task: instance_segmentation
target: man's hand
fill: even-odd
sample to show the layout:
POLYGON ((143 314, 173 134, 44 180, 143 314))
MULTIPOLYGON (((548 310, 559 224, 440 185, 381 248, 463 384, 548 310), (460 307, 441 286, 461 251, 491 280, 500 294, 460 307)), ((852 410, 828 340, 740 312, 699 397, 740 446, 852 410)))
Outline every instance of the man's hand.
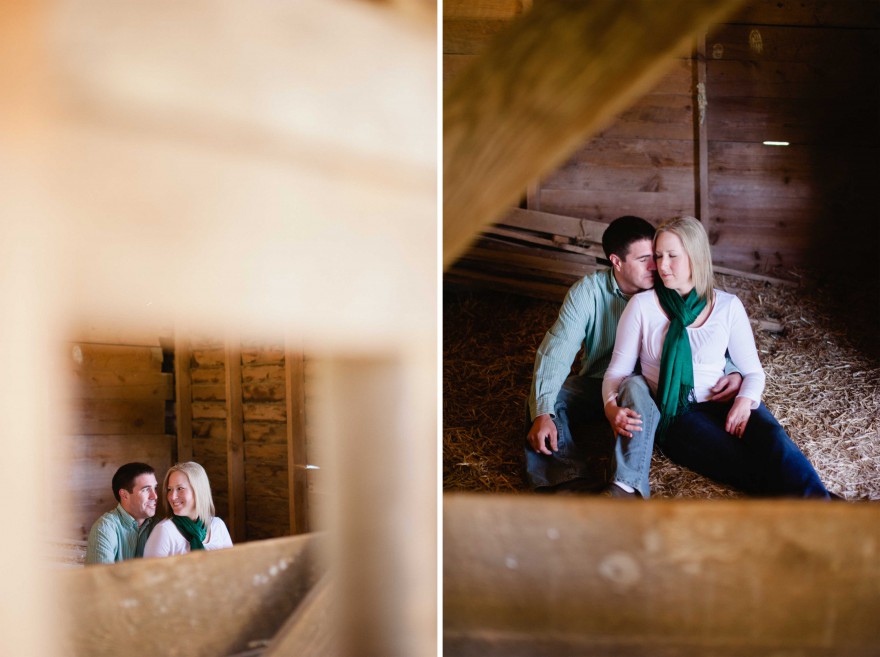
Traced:
POLYGON ((557 429, 555 424, 549 414, 544 414, 536 417, 530 430, 527 438, 530 445, 536 452, 550 455, 558 450, 558 444, 557 429), (549 450, 547 446, 547 439, 549 439, 549 450))
POLYGON ((738 373, 731 374, 722 376, 710 390, 712 395, 707 398, 707 401, 725 402, 734 398, 739 392, 743 379, 742 375, 738 373))
POLYGON ((751 406, 752 400, 745 397, 738 397, 734 402, 728 414, 726 421, 725 428, 728 433, 741 438, 745 429, 751 413, 751 406))
POLYGON ((611 425, 613 432, 615 436, 619 434, 631 438, 633 431, 641 431, 642 427, 642 423, 641 416, 633 410, 628 408, 620 407, 613 401, 609 401, 604 408, 606 417, 611 425))

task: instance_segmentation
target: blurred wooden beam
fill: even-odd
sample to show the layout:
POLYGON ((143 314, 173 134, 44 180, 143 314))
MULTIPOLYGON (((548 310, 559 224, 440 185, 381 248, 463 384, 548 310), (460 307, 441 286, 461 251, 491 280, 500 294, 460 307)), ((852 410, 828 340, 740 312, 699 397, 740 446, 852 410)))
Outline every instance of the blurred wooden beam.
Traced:
POLYGON ((55 587, 61 586, 61 614, 69 630, 63 638, 58 654, 94 657, 118 655, 121 647, 136 642, 138 654, 214 657, 266 646, 319 580, 325 567, 326 540, 320 533, 253 542, 222 550, 197 552, 174 557, 130 560, 116 564, 93 566, 57 573, 55 587))
POLYGON ((666 501, 636 503, 595 498, 453 494, 444 497, 444 654, 453 656, 529 654, 540 655, 709 655, 796 654, 804 657, 871 654, 880 643, 880 559, 880 505, 796 500, 666 501))
POLYGON ((675 57, 689 50, 694 35, 736 8, 742 0, 623 0, 615 2, 541 2, 492 42, 472 65, 453 78, 444 95, 444 264, 447 268, 463 251, 484 225, 495 221, 505 208, 515 205, 529 184, 561 163, 571 151, 649 89, 662 76, 675 57))

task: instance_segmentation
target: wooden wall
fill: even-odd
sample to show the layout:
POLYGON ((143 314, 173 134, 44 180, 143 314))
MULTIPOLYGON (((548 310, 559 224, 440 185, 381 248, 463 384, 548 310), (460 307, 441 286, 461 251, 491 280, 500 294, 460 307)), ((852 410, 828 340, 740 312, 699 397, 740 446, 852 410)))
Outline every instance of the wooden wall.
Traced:
MULTIPOLYGON (((877 221, 880 207, 874 190, 878 182, 880 90, 880 6, 878 2, 806 0, 798 2, 759 0, 748 4, 723 24, 713 26, 688 56, 670 62, 669 72, 658 85, 577 150, 565 164, 524 190, 520 210, 490 229, 448 273, 448 280, 481 280, 497 287, 522 288, 525 280, 533 293, 568 283, 595 267, 596 237, 604 224, 623 214, 638 214, 656 223, 675 214, 695 214, 707 225, 717 265, 743 272, 790 279, 792 268, 830 269, 870 258, 869 251, 879 244, 877 221), (834 249, 856 250, 853 259, 832 256, 834 249), (789 147, 764 146, 764 140, 790 141, 789 147)), ((473 3, 444 3, 444 81, 448 84, 463 67, 473 63, 490 38, 504 39, 503 28, 530 7, 530 2, 487 0, 473 3)))
MULTIPOLYGON (((71 508, 63 513, 65 520, 52 538, 84 541, 94 520, 115 505, 110 483, 116 468, 129 461, 143 461, 155 466, 160 487, 167 468, 179 460, 194 460, 206 467, 218 515, 229 525, 237 541, 285 536, 310 530, 308 499, 319 472, 307 469, 309 447, 305 440, 305 392, 306 362, 300 350, 288 350, 283 339, 274 343, 204 338, 194 341, 164 339, 165 353, 157 338, 139 337, 141 345, 75 342, 65 344, 65 359, 69 381, 66 387, 70 414, 66 444, 69 460, 58 465, 70 492, 71 508), (227 373, 227 355, 232 353, 238 364, 227 373), (226 395, 230 385, 234 395, 226 395)), ((99 336, 107 341, 119 338, 99 336)))
POLYGON ((232 339, 199 338, 191 343, 188 358, 178 364, 178 372, 187 368, 190 380, 191 458, 204 466, 210 479, 218 514, 226 520, 235 540, 250 540, 283 536, 309 529, 307 498, 309 483, 313 485, 317 473, 304 470, 308 459, 304 417, 298 417, 288 424, 288 394, 303 396, 305 373, 302 354, 286 350, 284 339, 272 343, 232 339), (301 443, 294 468, 291 474, 289 454, 295 443, 301 443), (291 499, 299 516, 291 530, 291 499), (295 495, 291 496, 291 480, 295 495))
MULTIPOLYGON (((173 397, 173 374, 163 371, 163 351, 156 337, 138 339, 142 344, 113 344, 85 341, 65 343, 66 375, 70 377, 65 387, 70 411, 64 452, 70 460, 58 466, 62 478, 67 481, 68 509, 62 512, 63 522, 52 531, 52 538, 86 540, 93 521, 117 504, 111 489, 111 479, 117 468, 127 462, 142 461, 155 467, 160 483, 168 467, 173 463, 176 437, 166 432, 166 408, 173 397)), ((102 340, 116 340, 103 335, 102 340)))

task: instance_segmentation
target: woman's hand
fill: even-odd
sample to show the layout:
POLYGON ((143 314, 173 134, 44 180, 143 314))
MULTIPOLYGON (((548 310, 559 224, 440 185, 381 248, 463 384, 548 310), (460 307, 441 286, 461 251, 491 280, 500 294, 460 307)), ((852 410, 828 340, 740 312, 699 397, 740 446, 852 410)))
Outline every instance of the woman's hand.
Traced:
POLYGON ((604 408, 606 417, 611 425, 614 435, 621 435, 631 438, 633 431, 640 431, 642 427, 642 423, 641 416, 633 410, 628 408, 620 407, 613 401, 609 401, 604 408))
POLYGON ((737 397, 734 402, 727 416, 725 428, 728 433, 741 438, 744 432, 751 413, 751 408, 752 400, 745 397, 737 397))

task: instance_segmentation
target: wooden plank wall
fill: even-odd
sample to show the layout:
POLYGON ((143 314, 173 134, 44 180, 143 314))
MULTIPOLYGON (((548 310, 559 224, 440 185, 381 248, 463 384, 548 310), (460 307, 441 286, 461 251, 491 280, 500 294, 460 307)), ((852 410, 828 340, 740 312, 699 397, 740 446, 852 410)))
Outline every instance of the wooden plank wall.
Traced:
MULTIPOLYGON (((160 480, 173 461, 175 437, 166 433, 166 403, 173 399, 173 374, 162 371, 163 353, 157 337, 152 340, 140 338, 144 345, 110 344, 83 341, 66 343, 67 369, 70 378, 66 387, 70 412, 65 454, 69 459, 60 467, 69 495, 69 508, 60 516, 65 520, 52 532, 55 538, 85 540, 93 523, 102 513, 115 507, 116 502, 111 489, 112 477, 118 467, 127 462, 143 460, 154 467, 160 480)), ((107 340, 113 336, 91 336, 107 340)))
MULTIPOLYGON (((571 225, 572 218, 605 224, 623 214, 641 215, 656 223, 676 214, 704 215, 698 204, 702 194, 716 264, 738 271, 787 278, 792 267, 820 267, 829 263, 828 248, 844 248, 854 235, 877 235, 876 217, 880 208, 874 191, 878 183, 880 76, 880 2, 805 0, 799 3, 759 0, 748 4, 723 25, 714 26, 706 36, 705 59, 700 59, 696 47, 691 57, 674 60, 663 80, 603 131, 588 141, 561 167, 524 191, 520 208, 558 216, 556 223, 538 215, 516 224, 506 236, 491 228, 447 274, 447 281, 473 281, 542 296, 579 278, 581 268, 596 268, 594 259, 562 253, 559 245, 596 246, 595 238, 571 225), (705 75, 705 123, 700 125, 698 78, 705 75), (764 140, 789 140, 790 147, 764 146, 764 140), (708 155, 701 176, 699 153, 708 155), (839 231, 843 216, 850 231, 839 231)), ((490 1, 444 5, 444 81, 448 81, 473 60, 490 38, 503 38, 503 28, 532 3, 490 1)), ((878 242, 876 238, 859 242, 864 254, 878 242)))
MULTIPOLYGON (((875 233, 879 206, 874 191, 878 182, 880 77, 880 2, 756 2, 707 35, 707 71, 710 215, 707 223, 718 262, 742 270, 783 272, 791 266, 810 266, 826 261, 834 245, 846 246, 853 234, 875 233), (765 140, 791 142, 789 147, 763 146, 765 140), (841 239, 841 225, 849 225, 853 232, 841 239)), ((862 240, 857 249, 876 249, 877 240, 862 240)))
MULTIPOLYGON (((242 485, 244 493, 243 538, 249 540, 283 536, 308 529, 307 517, 302 518, 300 526, 291 531, 289 496, 288 439, 286 387, 291 384, 286 379, 285 345, 283 340, 271 343, 244 340, 239 345, 230 345, 228 352, 239 355, 240 384, 232 387, 240 390, 242 443, 243 447, 243 479, 232 475, 238 470, 230 468, 227 420, 226 346, 223 340, 202 337, 192 341, 191 359, 189 364, 192 382, 192 458, 204 466, 209 475, 218 515, 230 521, 230 491, 242 485)), ((298 370, 301 386, 304 379, 304 371, 301 365, 298 370)), ((307 503, 303 508, 303 515, 307 510, 307 503)))

